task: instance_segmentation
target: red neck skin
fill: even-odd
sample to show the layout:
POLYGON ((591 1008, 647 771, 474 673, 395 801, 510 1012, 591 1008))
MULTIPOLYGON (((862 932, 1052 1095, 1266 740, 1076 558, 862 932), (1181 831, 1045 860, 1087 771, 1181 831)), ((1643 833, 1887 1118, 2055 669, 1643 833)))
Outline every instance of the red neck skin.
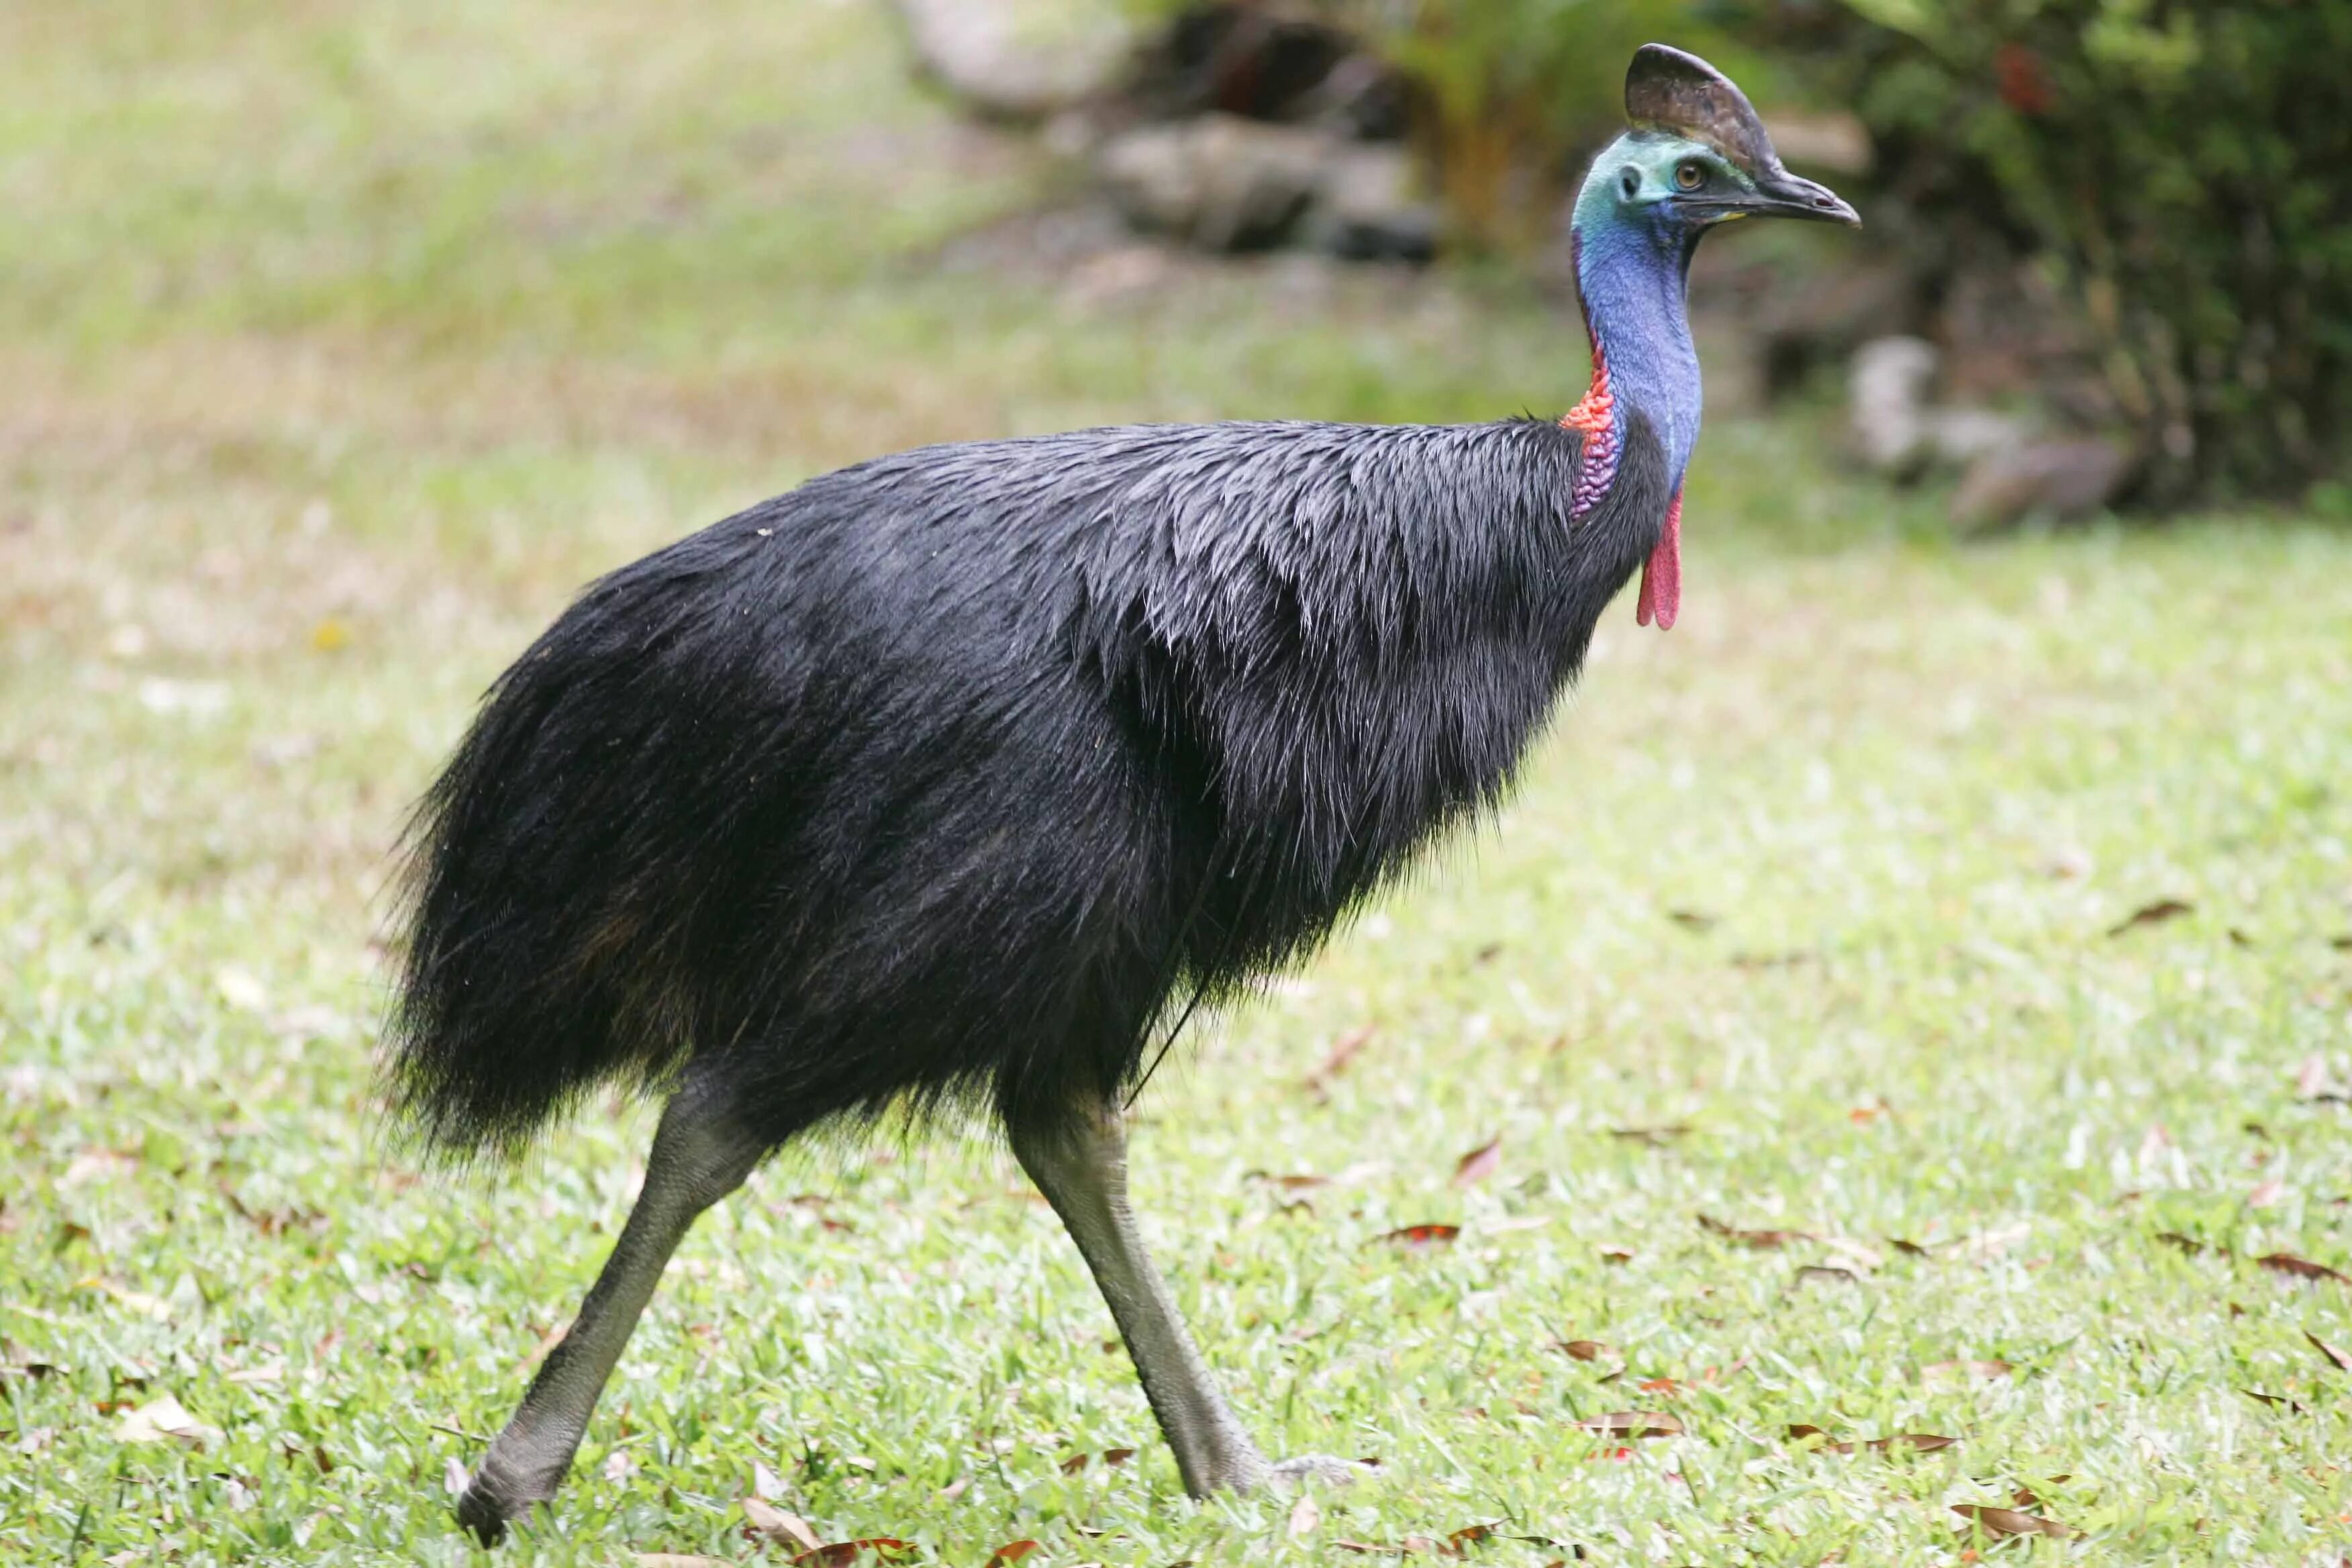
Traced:
MULTIPOLYGON (((1620 447, 1615 402, 1606 356, 1597 333, 1593 333, 1593 370, 1591 383, 1582 399, 1559 420, 1562 427, 1580 432, 1584 437, 1574 482, 1570 518, 1582 518, 1605 496, 1615 477, 1620 447)), ((1664 522, 1659 542, 1644 563, 1637 607, 1637 624, 1670 630, 1678 616, 1681 582, 1680 540, 1681 492, 1677 489, 1664 522)))

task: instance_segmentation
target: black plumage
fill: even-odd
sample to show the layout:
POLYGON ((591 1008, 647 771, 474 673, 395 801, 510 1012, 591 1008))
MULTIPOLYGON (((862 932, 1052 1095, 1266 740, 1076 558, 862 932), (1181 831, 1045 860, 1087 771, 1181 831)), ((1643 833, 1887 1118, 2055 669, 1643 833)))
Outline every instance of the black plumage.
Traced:
POLYGON ((1054 1118, 1135 1080, 1155 1020, 1304 952, 1433 833, 1496 798, 1582 659, 1599 614, 1656 543, 1670 493, 1659 444, 1637 418, 1609 498, 1580 519, 1569 512, 1580 435, 1546 421, 1426 428, 1296 424, 1120 428, 908 452, 820 477, 594 584, 505 676, 415 821, 406 966, 394 1032, 399 1102, 448 1147, 509 1146, 600 1079, 668 1080, 690 1059, 730 1087, 741 1115, 772 1143, 827 1119, 982 1099, 1011 1123, 1054 1118))
POLYGON ((460 1152, 510 1149, 595 1083, 620 1077, 668 1093, 640 1197, 597 1283, 460 1498, 460 1519, 487 1540, 557 1486, 662 1268, 693 1223, 782 1142, 819 1123, 970 1103, 987 1108, 1090 1264, 1191 1493, 1350 1469, 1328 1457, 1268 1461, 1222 1398, 1149 1257, 1127 1202, 1122 1098, 1148 1069, 1154 1026, 1307 951, 1433 835, 1496 801, 1583 659, 1601 610, 1642 566, 1641 619, 1671 626, 1679 602, 1680 485, 1700 426, 1699 368, 1684 310, 1684 269, 1700 232, 1734 216, 1853 218, 1835 195, 1786 173, 1739 90, 1694 58, 1649 45, 1628 74, 1639 125, 1597 159, 1575 206, 1573 257, 1594 348, 1591 385, 1567 418, 1449 428, 1291 424, 1128 428, 909 452, 823 477, 603 579, 507 672, 414 822, 405 969, 391 1030, 396 1101, 438 1144, 460 1152))

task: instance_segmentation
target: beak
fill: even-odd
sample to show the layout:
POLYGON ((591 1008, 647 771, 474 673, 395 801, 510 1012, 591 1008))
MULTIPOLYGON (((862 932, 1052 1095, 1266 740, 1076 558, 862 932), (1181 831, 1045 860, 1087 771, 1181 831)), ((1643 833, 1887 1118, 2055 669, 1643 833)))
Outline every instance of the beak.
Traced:
POLYGON ((1851 205, 1824 186, 1788 173, 1784 168, 1773 168, 1757 179, 1755 195, 1724 201, 1720 205, 1726 216, 1753 216, 1825 221, 1860 227, 1860 216, 1851 205))

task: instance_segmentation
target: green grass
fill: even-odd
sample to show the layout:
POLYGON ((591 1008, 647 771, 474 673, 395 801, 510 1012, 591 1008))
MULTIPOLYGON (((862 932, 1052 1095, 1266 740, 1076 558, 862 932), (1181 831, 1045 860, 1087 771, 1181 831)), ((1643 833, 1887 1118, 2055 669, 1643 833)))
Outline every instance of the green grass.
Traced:
MULTIPOLYGON (((1807 456, 1811 426, 1717 422, 1693 478, 1685 624, 1660 638, 1612 610, 1586 686, 1511 808, 1258 1002, 1203 1024, 1142 1104, 1137 1194, 1206 1351, 1270 1450, 1378 1454, 1383 1467, 1294 1537, 1291 1499, 1186 1500, 1076 1255, 1001 1152, 977 1137, 788 1156, 696 1232, 623 1363, 565 1494, 506 1558, 605 1564, 656 1552, 784 1562, 741 1533, 756 1465, 830 1541, 891 1533, 950 1564, 1034 1537, 1046 1563, 1307 1563, 1487 1523, 1496 1563, 1947 1563, 1971 1550, 1949 1508, 2032 1491, 2080 1537, 2031 1549, 2075 1561, 2335 1563, 2352 1533, 2352 1384, 2305 1336, 2352 1348, 2352 1285, 2296 1282, 2252 1260, 2281 1251, 2352 1269, 2352 1110, 2296 1092, 2306 1061, 2352 1084, 2352 539, 2294 519, 2221 520, 1957 550, 1936 541, 1931 500, 1890 498, 1807 456), (1814 1452, 1785 1432, 1957 1436, 1924 1455, 1814 1452), (1621 1444, 1576 1424, 1620 1409, 1671 1414, 1684 1435, 1621 1444), (1499 1134, 1499 1169, 1456 1187, 1456 1158, 1499 1134), (1379 1238, 1424 1222, 1463 1228, 1421 1255, 1379 1238), (1368 1029, 1346 1070, 1307 1087, 1336 1039, 1368 1029), (1804 1235, 1752 1247, 1704 1224, 1804 1235), (2107 934, 2159 899, 2189 912, 2107 934), (1334 1177, 1288 1192, 1254 1172, 1334 1177)), ((1565 404, 1581 378, 1574 328, 1508 286, 1173 266, 1136 289, 971 260, 953 241, 1061 177, 909 92, 876 17, 858 5, 119 5, 32 0, 0 17, 0 1559, 25 1563, 460 1561, 442 1479, 505 1416, 534 1346, 570 1312, 624 1214, 650 1123, 641 1110, 590 1116, 498 1182, 423 1176, 386 1145, 370 1088, 386 847, 486 682, 590 574, 813 470, 918 441, 1117 419, 1272 414, 1442 419, 1565 404), (203 1447, 122 1440, 125 1414, 170 1394, 210 1431, 203 1447)))

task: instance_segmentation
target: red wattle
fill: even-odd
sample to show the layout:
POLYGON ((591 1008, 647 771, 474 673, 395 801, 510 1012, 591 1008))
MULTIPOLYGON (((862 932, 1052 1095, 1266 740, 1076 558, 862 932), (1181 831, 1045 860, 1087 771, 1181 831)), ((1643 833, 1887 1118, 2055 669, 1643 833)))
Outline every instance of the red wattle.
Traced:
POLYGON ((1644 564, 1637 607, 1637 625, 1647 626, 1654 622, 1661 631, 1673 627, 1678 616, 1681 588, 1680 530, 1683 496, 1677 491, 1667 511, 1661 538, 1644 564))

